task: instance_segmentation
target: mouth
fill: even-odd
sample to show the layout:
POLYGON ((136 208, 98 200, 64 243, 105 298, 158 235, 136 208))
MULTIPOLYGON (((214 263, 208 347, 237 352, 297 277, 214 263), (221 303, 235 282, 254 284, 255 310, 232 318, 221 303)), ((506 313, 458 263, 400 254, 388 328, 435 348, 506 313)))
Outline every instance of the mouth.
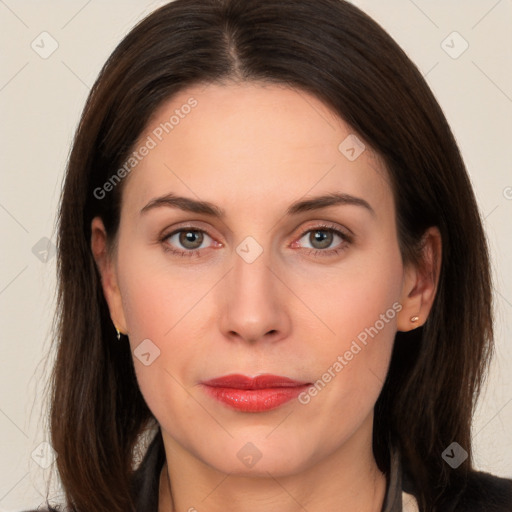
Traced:
POLYGON ((233 409, 244 412, 262 412, 274 409, 297 397, 300 393, 313 384, 307 382, 294 380, 286 377, 268 374, 256 376, 254 378, 236 374, 232 374, 212 379, 201 383, 205 392, 211 397, 233 409))

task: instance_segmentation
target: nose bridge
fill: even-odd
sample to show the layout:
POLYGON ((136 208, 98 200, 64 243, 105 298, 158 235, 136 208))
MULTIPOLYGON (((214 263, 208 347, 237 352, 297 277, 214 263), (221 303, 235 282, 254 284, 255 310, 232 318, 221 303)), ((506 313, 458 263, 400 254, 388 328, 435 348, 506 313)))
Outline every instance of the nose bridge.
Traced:
POLYGON ((275 291, 271 282, 272 274, 269 269, 271 262, 271 254, 267 251, 263 251, 256 257, 253 252, 254 250, 251 246, 246 254, 250 255, 250 259, 245 259, 244 255, 239 254, 248 249, 246 243, 245 246, 241 245, 237 250, 237 255, 234 259, 234 266, 232 274, 232 283, 234 296, 244 297, 248 301, 262 301, 266 303, 272 300, 272 295, 275 291))
POLYGON ((222 322, 221 328, 226 336, 231 337, 237 335, 247 341, 256 341, 271 334, 274 338, 286 331, 288 324, 282 292, 276 279, 269 267, 272 267, 272 255, 253 239, 249 237, 240 243, 233 255, 233 265, 232 272, 228 273, 223 304, 224 310, 221 314, 222 322))

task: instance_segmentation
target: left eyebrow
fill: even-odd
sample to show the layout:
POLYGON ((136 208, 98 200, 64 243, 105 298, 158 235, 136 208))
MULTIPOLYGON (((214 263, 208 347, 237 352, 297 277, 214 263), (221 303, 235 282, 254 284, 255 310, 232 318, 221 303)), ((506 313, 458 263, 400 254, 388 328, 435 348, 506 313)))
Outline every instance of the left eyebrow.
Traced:
MULTIPOLYGON (((362 207, 374 216, 376 215, 374 210, 368 202, 364 199, 343 193, 336 193, 332 193, 318 196, 292 203, 288 208, 286 212, 287 216, 297 215, 303 212, 317 210, 333 206, 344 205, 350 205, 362 207)), ((221 208, 213 203, 175 195, 176 194, 170 193, 154 199, 141 209, 140 214, 143 214, 152 209, 164 206, 181 209, 188 212, 202 214, 222 219, 226 217, 226 212, 221 208)))
POLYGON ((330 193, 293 203, 287 210, 286 215, 295 215, 304 212, 340 205, 352 205, 362 207, 369 211, 374 216, 376 215, 374 210, 366 200, 358 197, 343 193, 330 193))

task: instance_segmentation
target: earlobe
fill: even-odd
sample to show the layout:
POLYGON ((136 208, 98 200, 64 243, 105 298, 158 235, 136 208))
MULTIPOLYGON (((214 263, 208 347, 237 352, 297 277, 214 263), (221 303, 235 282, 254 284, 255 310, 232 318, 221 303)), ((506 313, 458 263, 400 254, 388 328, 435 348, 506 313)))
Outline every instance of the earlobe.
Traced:
POLYGON ((113 323, 116 328, 123 333, 127 333, 126 324, 122 303, 120 290, 118 285, 115 264, 108 250, 107 239, 107 234, 101 217, 95 217, 91 223, 91 249, 100 275, 103 292, 109 308, 111 318, 113 323))
POLYGON ((441 240, 441 235, 437 227, 432 227, 427 230, 422 238, 420 261, 415 264, 410 264, 405 268, 401 300, 402 308, 397 319, 397 327, 399 331, 406 332, 421 326, 426 322, 434 301, 438 285, 441 266, 442 245, 441 240))

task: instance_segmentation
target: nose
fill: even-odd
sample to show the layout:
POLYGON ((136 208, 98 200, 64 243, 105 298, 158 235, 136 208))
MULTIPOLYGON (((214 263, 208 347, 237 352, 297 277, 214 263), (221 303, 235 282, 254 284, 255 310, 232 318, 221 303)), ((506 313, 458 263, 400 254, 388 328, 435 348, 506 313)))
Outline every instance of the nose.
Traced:
POLYGON ((262 342, 275 342, 288 336, 291 326, 286 297, 287 289, 276 276, 279 272, 276 268, 271 268, 271 261, 265 251, 255 261, 249 263, 235 253, 233 267, 226 277, 226 284, 222 290, 222 310, 220 314, 220 327, 225 337, 233 341, 237 340, 251 343, 262 342))

